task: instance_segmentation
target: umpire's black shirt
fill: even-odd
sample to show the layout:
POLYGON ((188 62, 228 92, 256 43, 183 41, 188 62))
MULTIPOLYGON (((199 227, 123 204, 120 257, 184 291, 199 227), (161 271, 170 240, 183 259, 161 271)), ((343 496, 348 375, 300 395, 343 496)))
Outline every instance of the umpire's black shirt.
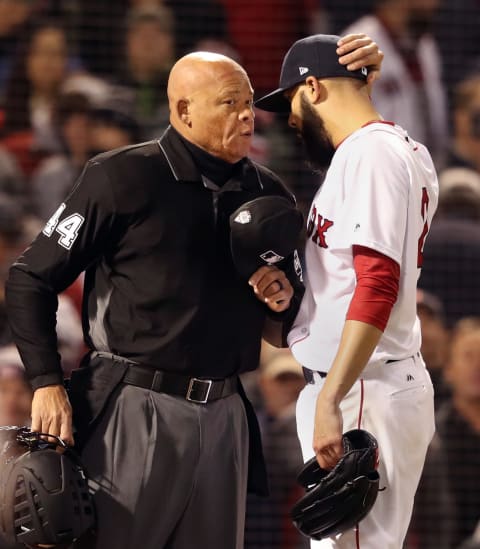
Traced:
MULTIPOLYGON (((169 127, 161 139, 101 154, 89 161, 70 195, 48 222, 43 231, 11 268, 5 291, 9 318, 14 337, 34 388, 63 382, 55 334, 57 294, 70 285, 82 271, 86 270, 83 309, 83 323, 86 343, 91 350, 109 352, 160 369, 177 371, 203 377, 220 378, 257 367, 261 332, 268 308, 257 300, 247 282, 239 278, 234 270, 229 251, 229 215, 244 202, 261 195, 276 194, 292 197, 273 173, 247 159, 234 165, 229 179, 220 186, 200 173, 191 150, 175 130, 169 127)), ((301 292, 293 271, 288 276, 301 292)))

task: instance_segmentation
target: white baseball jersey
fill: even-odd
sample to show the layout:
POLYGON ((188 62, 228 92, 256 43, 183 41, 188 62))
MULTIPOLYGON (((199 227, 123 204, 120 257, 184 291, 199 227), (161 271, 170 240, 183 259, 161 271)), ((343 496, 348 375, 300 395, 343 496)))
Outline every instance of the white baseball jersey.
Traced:
POLYGON ((385 330, 368 364, 394 359, 404 359, 418 352, 421 344, 420 325, 416 313, 416 287, 421 268, 423 247, 438 201, 438 183, 431 157, 424 146, 412 140, 402 128, 389 122, 374 122, 366 125, 349 136, 340 145, 336 151, 323 184, 314 198, 308 221, 306 251, 306 290, 299 312, 287 339, 295 358, 303 365, 312 370, 328 371, 337 352, 346 316, 356 285, 352 246, 359 245, 373 249, 393 259, 400 267, 400 281, 398 297, 385 330))

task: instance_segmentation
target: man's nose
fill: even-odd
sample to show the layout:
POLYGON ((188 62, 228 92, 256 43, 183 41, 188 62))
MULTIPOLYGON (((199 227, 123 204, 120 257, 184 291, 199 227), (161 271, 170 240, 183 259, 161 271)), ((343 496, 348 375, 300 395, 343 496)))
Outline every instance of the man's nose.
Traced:
POLYGON ((254 120, 255 116, 254 112, 253 111, 253 107, 245 107, 245 108, 240 114, 240 120, 244 122, 249 122, 254 120))

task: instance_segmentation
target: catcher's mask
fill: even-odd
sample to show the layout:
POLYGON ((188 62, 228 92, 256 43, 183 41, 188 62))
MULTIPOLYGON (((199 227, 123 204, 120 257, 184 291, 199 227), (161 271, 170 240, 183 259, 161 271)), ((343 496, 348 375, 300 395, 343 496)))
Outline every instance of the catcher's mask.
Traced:
POLYGON ((12 428, 1 428, 10 431, 3 451, 0 457, 0 530, 9 543, 22 543, 28 546, 69 544, 85 532, 94 526, 95 519, 93 503, 88 488, 84 471, 75 453, 59 438, 41 433, 33 432, 26 428, 12 428), (51 436, 56 442, 47 442, 42 436, 51 436), (64 448, 63 454, 57 451, 58 447, 64 448))
POLYGON ((351 529, 367 515, 375 503, 379 486, 379 476, 377 471, 378 447, 376 439, 369 433, 359 429, 349 431, 343 435, 344 455, 330 472, 319 467, 316 456, 307 462, 299 474, 298 481, 308 492, 293 506, 291 514, 295 526, 304 534, 315 540, 331 537, 351 529))

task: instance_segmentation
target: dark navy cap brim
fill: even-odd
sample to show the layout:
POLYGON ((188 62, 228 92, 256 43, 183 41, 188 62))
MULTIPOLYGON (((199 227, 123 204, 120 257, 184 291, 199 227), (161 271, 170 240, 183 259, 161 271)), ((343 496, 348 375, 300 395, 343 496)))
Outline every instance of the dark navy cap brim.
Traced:
POLYGON ((279 88, 272 92, 262 97, 255 102, 255 107, 259 108, 259 109, 271 112, 289 113, 291 109, 290 101, 286 98, 284 94, 287 89, 279 88))
MULTIPOLYGON (((291 103, 284 95, 286 90, 293 88, 302 82, 298 82, 287 88, 279 88, 260 98, 255 103, 255 107, 270 112, 289 113, 291 110, 291 103)), ((366 82, 368 77, 359 70, 353 71, 349 71, 339 64, 340 70, 317 77, 318 79, 341 78, 350 78, 366 82)))

